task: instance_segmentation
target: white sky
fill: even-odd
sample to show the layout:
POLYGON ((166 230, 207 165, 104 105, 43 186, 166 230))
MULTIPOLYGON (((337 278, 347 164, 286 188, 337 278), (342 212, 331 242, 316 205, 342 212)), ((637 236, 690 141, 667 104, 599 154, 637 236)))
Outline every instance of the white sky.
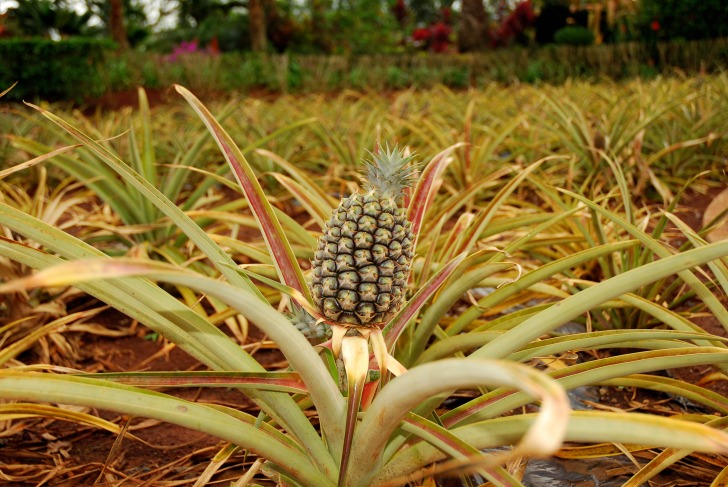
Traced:
POLYGON ((0 14, 4 13, 6 12, 8 8, 16 7, 18 5, 17 1, 9 0, 0 0, 0 14))

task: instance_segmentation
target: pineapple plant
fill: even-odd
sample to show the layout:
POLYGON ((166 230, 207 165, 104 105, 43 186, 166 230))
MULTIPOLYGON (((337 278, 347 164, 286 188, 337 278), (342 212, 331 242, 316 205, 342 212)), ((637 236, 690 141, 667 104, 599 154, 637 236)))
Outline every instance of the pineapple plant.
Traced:
POLYGON ((331 328, 322 321, 311 315, 306 309, 294 305, 291 309, 288 317, 290 322, 294 325, 296 329, 302 333, 306 338, 313 342, 317 342, 319 340, 331 337, 331 328))
POLYGON ((406 216, 406 209, 400 206, 405 188, 411 185, 416 176, 416 168, 410 164, 412 157, 404 154, 396 147, 390 151, 388 147, 377 154, 372 154, 372 161, 366 163, 364 194, 355 193, 341 201, 326 224, 322 235, 319 239, 313 262, 313 280, 312 287, 314 303, 326 320, 338 324, 359 327, 373 327, 386 322, 393 317, 404 301, 414 250, 414 240, 410 223, 406 216))

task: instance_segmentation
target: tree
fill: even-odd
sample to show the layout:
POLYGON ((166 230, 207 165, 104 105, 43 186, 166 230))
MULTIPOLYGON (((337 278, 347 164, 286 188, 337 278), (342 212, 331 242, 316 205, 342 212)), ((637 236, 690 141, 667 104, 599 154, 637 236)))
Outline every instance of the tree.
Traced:
POLYGON ((123 49, 139 44, 150 34, 151 30, 142 0, 86 0, 87 13, 94 15, 100 22, 99 28, 112 38, 119 47, 123 49))
POLYGON ((110 0, 110 12, 108 25, 111 37, 121 51, 129 48, 129 44, 124 19, 124 15, 123 0, 110 0))
POLYGON ((482 50, 486 48, 488 44, 488 17, 484 6, 482 0, 462 0, 460 23, 458 31, 458 47, 461 52, 476 51, 482 50))
POLYGON ((178 31, 185 32, 187 36, 192 36, 204 42, 211 42, 215 39, 223 50, 240 49, 245 49, 249 48, 257 52, 267 51, 266 4, 268 0, 179 0, 178 5, 178 31))
POLYGON ((92 14, 88 12, 81 14, 77 13, 65 0, 26 0, 18 3, 16 7, 8 9, 7 14, 8 31, 13 35, 47 37, 54 35, 69 36, 86 34, 92 31, 88 24, 92 14))
POLYGON ((249 28, 251 43, 251 49, 255 52, 265 52, 267 48, 266 27, 264 10, 262 4, 264 0, 248 0, 248 12, 249 28))
POLYGON ((248 7, 248 1, 234 1, 212 0, 179 0, 179 24, 182 26, 198 26, 210 17, 217 13, 227 16, 232 9, 239 7, 248 7))
POLYGON ((327 10, 331 8, 330 0, 309 0, 310 20, 309 30, 310 30, 313 46, 325 52, 329 52, 332 48, 333 43, 330 37, 330 30, 328 25, 327 10))

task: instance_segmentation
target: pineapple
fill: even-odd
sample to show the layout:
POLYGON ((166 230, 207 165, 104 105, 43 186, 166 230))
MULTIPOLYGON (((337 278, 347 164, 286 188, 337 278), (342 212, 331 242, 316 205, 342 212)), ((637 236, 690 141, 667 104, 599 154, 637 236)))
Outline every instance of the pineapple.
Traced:
POLYGON ((322 339, 326 339, 332 336, 331 328, 307 312, 305 309, 296 306, 292 308, 289 318, 289 321, 308 339, 313 342, 317 342, 322 339))
POLYGON ((404 157, 396 147, 373 156, 372 162, 367 163, 365 194, 355 193, 341 201, 326 224, 313 261, 313 295, 315 304, 326 319, 334 323, 367 327, 385 323, 398 311, 405 297, 410 268, 414 252, 411 224, 406 218, 406 210, 397 206, 405 188, 411 184, 416 174, 416 168, 408 165, 412 156, 404 157))

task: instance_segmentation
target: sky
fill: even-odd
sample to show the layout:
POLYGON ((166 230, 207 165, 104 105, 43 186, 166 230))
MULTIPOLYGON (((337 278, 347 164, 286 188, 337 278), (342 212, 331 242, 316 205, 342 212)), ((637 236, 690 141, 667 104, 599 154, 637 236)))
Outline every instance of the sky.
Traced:
POLYGON ((0 14, 1 14, 6 12, 8 8, 16 7, 17 5, 17 1, 9 0, 0 0, 0 14))

